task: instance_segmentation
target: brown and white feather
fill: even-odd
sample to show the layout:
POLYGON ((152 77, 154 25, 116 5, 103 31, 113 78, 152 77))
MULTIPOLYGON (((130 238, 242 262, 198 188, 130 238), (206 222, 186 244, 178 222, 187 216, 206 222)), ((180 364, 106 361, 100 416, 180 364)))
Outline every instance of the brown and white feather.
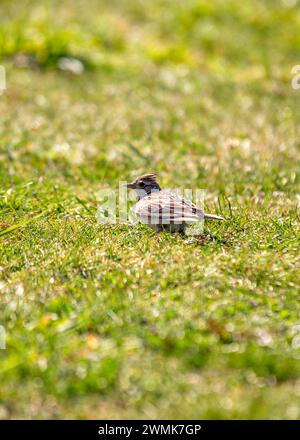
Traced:
POLYGON ((177 224, 187 224, 201 221, 204 217, 204 213, 192 203, 176 194, 166 190, 152 193, 140 199, 136 205, 135 210, 135 214, 142 223, 150 225, 177 224))

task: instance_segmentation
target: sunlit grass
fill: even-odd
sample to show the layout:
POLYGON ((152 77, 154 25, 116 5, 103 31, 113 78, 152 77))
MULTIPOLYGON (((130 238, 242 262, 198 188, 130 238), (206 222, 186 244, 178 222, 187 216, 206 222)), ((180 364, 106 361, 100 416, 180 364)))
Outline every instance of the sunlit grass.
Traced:
POLYGON ((167 418, 299 418, 299 225, 298 221, 299 187, 299 92, 291 88, 291 67, 299 63, 299 7, 287 2, 152 1, 146 4, 137 0, 87 3, 79 0, 71 2, 5 2, 1 3, 0 55, 7 74, 7 90, 0 95, 1 131, 0 156, 0 322, 7 332, 6 350, 0 351, 0 417, 167 418), (165 233, 157 235, 143 226, 99 225, 95 218, 99 188, 118 188, 118 183, 148 171, 157 171, 162 187, 204 188, 207 211, 224 215, 225 223, 207 222, 202 237, 190 238, 165 233), (62 69, 62 59, 80 61, 82 70, 62 69))

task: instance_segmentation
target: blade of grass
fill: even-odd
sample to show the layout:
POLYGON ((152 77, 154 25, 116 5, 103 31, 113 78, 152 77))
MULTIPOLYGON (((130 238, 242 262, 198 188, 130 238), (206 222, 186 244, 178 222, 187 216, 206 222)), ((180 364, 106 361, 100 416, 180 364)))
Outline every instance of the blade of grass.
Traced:
POLYGON ((27 225, 33 221, 47 214, 50 214, 49 210, 46 210, 22 222, 20 222, 5 229, 1 231, 0 232, 0 236, 2 236, 8 233, 21 228, 27 225))
MULTIPOLYGON (((87 204, 87 202, 83 199, 76 196, 75 197, 75 198, 85 209, 88 213, 93 214, 94 214, 94 213, 87 204)), ((97 208, 93 206, 94 209, 98 209, 97 208)))

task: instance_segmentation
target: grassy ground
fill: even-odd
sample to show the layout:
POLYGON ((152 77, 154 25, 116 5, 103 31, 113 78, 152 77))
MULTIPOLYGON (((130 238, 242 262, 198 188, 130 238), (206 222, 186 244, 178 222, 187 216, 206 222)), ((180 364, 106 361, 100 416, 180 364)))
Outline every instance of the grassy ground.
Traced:
POLYGON ((63 1, 2 1, 0 8, 0 54, 7 73, 7 89, 0 97, 0 324, 6 329, 7 349, 0 351, 0 417, 103 418, 300 418, 300 382, 299 251, 297 213, 300 90, 291 89, 291 68, 300 62, 300 9, 296 1, 231 1, 162 0, 90 1, 63 1), (207 210, 227 217, 224 223, 207 222, 202 237, 186 238, 165 233, 155 235, 144 226, 99 225, 95 219, 97 190, 154 170, 166 187, 205 188, 207 210), (72 57, 80 61, 81 74, 74 75, 64 69, 63 59, 72 57))

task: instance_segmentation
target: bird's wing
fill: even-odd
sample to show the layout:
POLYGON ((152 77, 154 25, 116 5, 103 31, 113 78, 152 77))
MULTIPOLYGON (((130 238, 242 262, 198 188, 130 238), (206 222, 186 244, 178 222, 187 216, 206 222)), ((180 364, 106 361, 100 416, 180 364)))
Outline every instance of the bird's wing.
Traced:
POLYGON ((153 193, 148 196, 143 197, 137 204, 135 209, 135 213, 140 221, 145 224, 181 224, 186 223, 199 222, 203 218, 199 215, 198 208, 189 204, 185 199, 181 198, 174 194, 164 191, 153 193))
POLYGON ((199 208, 192 202, 184 198, 178 194, 176 193, 170 193, 172 197, 174 197, 179 201, 184 204, 184 206, 188 207, 193 210, 192 211, 198 215, 198 220, 204 217, 204 212, 199 208))

